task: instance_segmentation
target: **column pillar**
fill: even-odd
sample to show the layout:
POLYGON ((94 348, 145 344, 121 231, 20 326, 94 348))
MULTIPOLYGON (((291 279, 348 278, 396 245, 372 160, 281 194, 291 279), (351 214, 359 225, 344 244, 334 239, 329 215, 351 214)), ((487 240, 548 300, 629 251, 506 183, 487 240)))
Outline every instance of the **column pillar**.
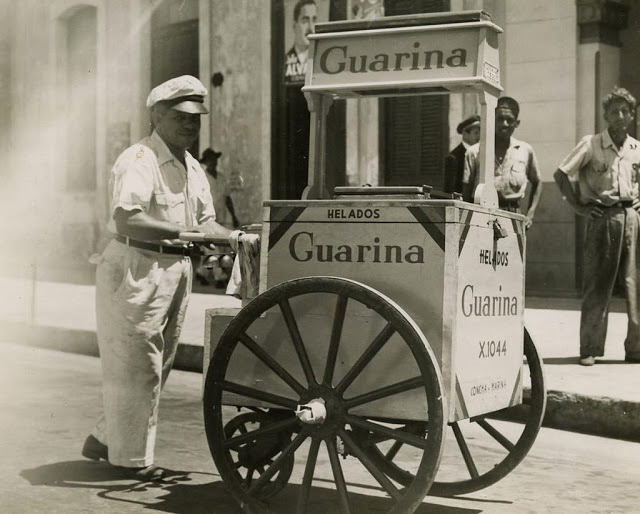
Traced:
POLYGON ((626 28, 629 8, 627 0, 576 0, 579 41, 577 60, 577 134, 581 136, 602 130, 603 124, 601 101, 604 97, 620 80, 620 31, 626 28))

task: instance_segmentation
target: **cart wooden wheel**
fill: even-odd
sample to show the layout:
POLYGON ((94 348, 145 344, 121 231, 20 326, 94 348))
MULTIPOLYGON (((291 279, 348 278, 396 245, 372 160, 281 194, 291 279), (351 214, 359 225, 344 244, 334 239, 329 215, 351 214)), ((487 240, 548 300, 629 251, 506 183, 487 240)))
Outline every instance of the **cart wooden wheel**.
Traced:
MULTIPOLYGON (((472 437, 475 445, 486 450, 481 467, 474 459, 465 438, 463 422, 449 423, 453 433, 468 474, 468 477, 447 476, 446 480, 435 480, 429 492, 433 496, 451 496, 473 492, 488 487, 503 478, 523 460, 533 444, 541 426, 546 406, 546 394, 542 364, 534 344, 526 328, 524 334, 524 355, 529 372, 531 386, 529 393, 524 396, 522 405, 472 418, 468 422, 467 432, 474 430, 472 437), (504 434, 487 418, 515 418, 524 423, 520 435, 504 434)), ((367 454, 392 478, 402 484, 409 483, 413 475, 395 462, 402 446, 396 441, 391 443, 382 441, 378 438, 364 448, 367 454)), ((415 435, 421 435, 425 427, 415 423, 404 425, 402 429, 415 435)), ((444 459, 453 457, 445 450, 444 459)), ((443 469, 436 478, 440 479, 443 469)))
MULTIPOLYGON (((234 467, 239 478, 248 486, 262 474, 269 465, 273 464, 275 456, 280 453, 280 449, 291 441, 291 432, 284 431, 269 434, 258 440, 249 440, 231 449, 234 467)), ((253 430, 266 428, 270 425, 279 421, 278 417, 266 412, 256 410, 251 412, 245 412, 234 417, 222 428, 227 439, 246 434, 253 430)), ((292 454, 279 470, 259 491, 260 498, 265 499, 276 494, 287 484, 294 466, 294 459, 292 454)))
POLYGON ((299 460, 306 458, 295 511, 303 514, 313 493, 312 485, 319 452, 326 448, 334 479, 338 510, 346 513, 358 511, 362 483, 354 484, 346 480, 342 462, 359 467, 363 473, 359 476, 375 485, 382 497, 383 509, 391 513, 413 513, 430 488, 438 468, 442 450, 442 439, 445 425, 442 398, 442 381, 437 362, 422 332, 408 315, 392 301, 372 288, 350 280, 331 277, 310 277, 284 282, 256 297, 235 316, 222 335, 213 354, 205 382, 203 403, 205 427, 210 450, 221 477, 237 501, 252 512, 266 509, 261 489, 272 487, 270 479, 284 469, 298 451, 299 460), (394 483, 362 449, 358 433, 362 429, 411 446, 417 453, 413 475, 403 488, 394 483), (377 401, 392 401, 404 394, 417 395, 426 432, 420 437, 394 430, 376 418, 357 414, 377 401), (318 350, 305 343, 305 328, 296 321, 304 316, 295 310, 304 296, 306 303, 326 305, 333 319, 327 330, 326 348, 321 362, 312 361, 309 354, 318 350), (401 352, 413 375, 410 379, 396 381, 390 376, 391 384, 362 392, 362 376, 367 374, 367 367, 391 347, 401 352), (237 449, 252 441, 261 444, 272 434, 288 433, 275 452, 271 452, 272 463, 250 482, 238 472, 237 449), (234 405, 267 404, 275 414, 271 421, 239 435, 224 430, 223 416, 232 407, 223 407, 223 396, 237 400, 234 405), (299 362, 298 378, 265 350, 270 341, 260 339, 250 327, 266 314, 278 316, 286 334, 279 334, 279 345, 286 338, 291 347, 288 353, 299 362), (241 359, 252 359, 270 373, 278 384, 284 382, 292 392, 288 396, 271 391, 266 383, 258 387, 239 383, 239 379, 230 378, 234 355, 242 348, 241 359), (353 314, 356 309, 367 314, 376 335, 361 342, 357 355, 353 355, 354 340, 343 340, 358 316, 353 314), (339 455, 356 457, 348 461, 341 460, 339 455))

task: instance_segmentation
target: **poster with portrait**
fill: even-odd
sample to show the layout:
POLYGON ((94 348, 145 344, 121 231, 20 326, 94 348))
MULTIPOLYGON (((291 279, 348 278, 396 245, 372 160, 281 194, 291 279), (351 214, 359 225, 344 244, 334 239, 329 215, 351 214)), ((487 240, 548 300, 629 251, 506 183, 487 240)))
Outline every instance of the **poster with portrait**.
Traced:
POLYGON ((315 24, 329 21, 329 8, 330 0, 284 0, 284 42, 285 48, 284 71, 284 85, 295 85, 301 87, 304 83, 307 67, 307 61, 309 46, 308 35, 314 32, 315 24))

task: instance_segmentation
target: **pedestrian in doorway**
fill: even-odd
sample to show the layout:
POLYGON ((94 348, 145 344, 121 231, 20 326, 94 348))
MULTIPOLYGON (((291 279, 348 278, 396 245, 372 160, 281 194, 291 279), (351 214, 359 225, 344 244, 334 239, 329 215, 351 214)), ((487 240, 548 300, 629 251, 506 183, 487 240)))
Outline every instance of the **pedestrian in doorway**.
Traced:
MULTIPOLYGON (((216 218, 219 223, 226 226, 230 225, 234 228, 240 228, 240 223, 235 212, 235 208, 231 194, 230 180, 220 162, 221 152, 217 152, 210 148, 208 148, 203 152, 200 163, 206 174, 207 179, 209 183, 216 212, 216 218)), ((243 182, 243 178, 238 175, 236 187, 242 187, 243 182)))
MULTIPOLYGON (((500 209, 512 212, 520 212, 521 204, 526 194, 528 184, 530 184, 530 198, 526 216, 525 228, 529 229, 532 224, 542 191, 541 177, 536 157, 532 147, 527 143, 513 137, 514 130, 520 125, 519 113, 520 109, 519 104, 514 98, 504 96, 498 99, 495 111, 495 172, 494 185, 497 192, 500 209)), ((473 194, 478 181, 480 164, 479 159, 479 144, 475 144, 467 150, 465 161, 465 168, 463 178, 463 195, 466 201, 473 201, 473 194)))
MULTIPOLYGON (((206 148, 203 153, 200 162, 208 181, 216 214, 216 220, 223 226, 237 229, 241 226, 236 214, 235 208, 231 194, 230 181, 220 163, 221 152, 217 152, 210 148, 206 148)), ((215 256, 215 252, 205 248, 196 266, 195 275, 196 280, 203 286, 208 286, 212 280, 214 285, 218 289, 225 287, 230 277, 231 270, 223 266, 224 260, 215 256)), ((243 184, 242 176, 236 176, 236 188, 241 188, 243 184)))
POLYGON ((147 102, 154 128, 152 134, 124 151, 113 166, 109 180, 110 210, 108 229, 113 237, 99 259, 96 277, 97 334, 103 373, 103 414, 86 440, 82 452, 83 456, 96 460, 104 459, 117 468, 122 477, 140 480, 159 480, 169 475, 167 470, 154 465, 154 452, 161 390, 173 365, 192 284, 192 270, 189 247, 178 238, 184 230, 226 235, 229 231, 215 222, 215 212, 208 182, 198 161, 187 152, 199 136, 201 115, 209 113, 203 102, 207 91, 199 80, 191 76, 180 76, 159 85, 150 92, 147 102))
POLYGON ((608 127, 598 134, 585 136, 561 163, 553 175, 563 197, 578 215, 587 218, 583 249, 584 260, 583 289, 580 329, 580 365, 593 366, 596 357, 603 356, 608 322, 609 305, 618 273, 623 276, 628 318, 628 330, 624 345, 626 362, 640 363, 640 327, 638 265, 638 234, 640 223, 640 206, 638 186, 640 170, 640 142, 628 135, 628 128, 635 116, 636 100, 626 89, 615 87, 603 100, 604 118, 608 127), (577 192, 570 181, 571 176, 577 178, 577 192))
POLYGON ((444 191, 448 193, 463 193, 463 180, 465 157, 468 148, 473 145, 479 142, 480 136, 480 116, 476 114, 469 117, 458 124, 456 132, 462 136, 460 144, 455 147, 445 158, 445 182, 444 191))

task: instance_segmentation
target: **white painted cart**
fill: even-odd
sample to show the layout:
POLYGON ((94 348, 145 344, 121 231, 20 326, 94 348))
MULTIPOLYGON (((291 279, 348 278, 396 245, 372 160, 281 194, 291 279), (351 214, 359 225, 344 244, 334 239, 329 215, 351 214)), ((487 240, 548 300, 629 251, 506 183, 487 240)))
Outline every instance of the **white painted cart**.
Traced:
POLYGON ((236 313, 208 310, 205 349, 204 417, 210 449, 221 477, 241 505, 258 509, 289 482, 296 460, 301 464, 295 505, 288 511, 304 512, 318 485, 311 486, 320 455, 328 454, 335 490, 336 512, 365 512, 359 487, 373 487, 381 491, 380 509, 396 513, 413 513, 427 494, 456 495, 484 488, 505 476, 525 457, 537 434, 546 408, 542 364, 524 327, 525 216, 499 210, 493 185, 494 111, 499 91, 498 27, 484 13, 477 11, 321 24, 313 36, 304 90, 311 113, 309 184, 301 201, 266 201, 261 234, 260 294, 236 313), (480 181, 473 204, 421 187, 337 188, 332 197, 325 191, 325 117, 333 99, 374 96, 475 92, 480 98, 482 125, 480 181), (352 457, 361 470, 356 479, 345 474, 339 457, 352 457), (455 435, 454 452, 445 451, 442 471, 438 474, 448 425, 455 435), (515 426, 494 419, 518 413, 523 423, 515 426), (474 449, 484 454, 472 455, 465 438, 474 438, 474 449), (466 466, 452 462, 461 456, 466 466))

